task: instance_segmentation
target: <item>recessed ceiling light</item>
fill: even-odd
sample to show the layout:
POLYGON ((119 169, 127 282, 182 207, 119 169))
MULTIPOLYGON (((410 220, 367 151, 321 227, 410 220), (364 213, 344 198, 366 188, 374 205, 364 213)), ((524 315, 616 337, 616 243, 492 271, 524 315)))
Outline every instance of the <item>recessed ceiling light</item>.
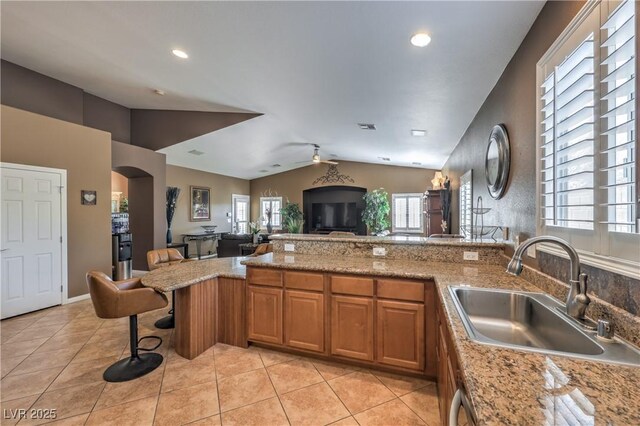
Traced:
POLYGON ((160 96, 164 96, 165 94, 165 92, 163 90, 159 89, 153 89, 154 93, 160 96))
POLYGON ((276 168, 281 167, 281 165, 276 163, 277 164, 274 164, 270 167, 276 168))
POLYGON ((269 171, 267 170, 263 169, 258 171, 261 173, 266 173, 269 171))
POLYGON ((385 161, 390 161, 390 158, 388 157, 378 157, 380 160, 385 161))
POLYGON ((187 53, 182 50, 178 49, 173 49, 172 52, 174 55, 182 59, 186 59, 189 57, 187 53))
POLYGON ((431 37, 428 34, 424 33, 416 33, 411 37, 410 41, 413 46, 420 47, 424 47, 428 45, 431 41, 431 37))
POLYGON ((365 130, 376 130, 376 128, 375 124, 369 123, 357 123, 360 129, 365 130))
POLYGON ((193 155, 199 156, 204 154, 204 152, 194 149, 195 150, 191 150, 187 152, 193 155))
POLYGON ((420 162, 412 162, 412 165, 415 165, 418 166, 423 164, 420 162))
POLYGON ((426 136, 427 132, 426 130, 414 129, 412 129, 411 132, 412 136, 423 137, 421 136, 426 136))

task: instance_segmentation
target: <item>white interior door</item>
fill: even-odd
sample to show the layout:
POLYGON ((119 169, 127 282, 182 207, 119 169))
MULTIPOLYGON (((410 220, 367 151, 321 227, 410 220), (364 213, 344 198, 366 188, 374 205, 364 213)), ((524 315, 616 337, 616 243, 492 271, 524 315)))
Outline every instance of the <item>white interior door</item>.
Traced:
POLYGON ((233 206, 232 213, 232 219, 235 232, 242 234, 249 233, 248 226, 250 214, 250 197, 245 195, 239 195, 233 194, 232 197, 233 206))
POLYGON ((1 201, 2 209, 0 250, 1 266, 1 317, 5 318, 33 311, 62 303, 63 276, 62 235, 62 173, 16 168, 4 165, 1 168, 1 201))

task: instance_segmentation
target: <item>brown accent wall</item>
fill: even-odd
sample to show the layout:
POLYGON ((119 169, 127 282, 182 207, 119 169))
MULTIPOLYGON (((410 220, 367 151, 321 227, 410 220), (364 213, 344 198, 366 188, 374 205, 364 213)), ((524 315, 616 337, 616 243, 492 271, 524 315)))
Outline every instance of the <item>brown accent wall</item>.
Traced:
POLYGON ((459 177, 467 171, 473 168, 473 197, 482 196, 484 206, 492 209, 484 218, 484 223, 504 225, 510 228, 512 237, 521 233, 528 237, 536 234, 536 178, 535 174, 536 168, 536 64, 581 8, 584 2, 552 1, 545 5, 520 46, 456 147, 444 167, 443 172, 451 177, 454 191, 452 207, 453 229, 458 229, 458 197, 459 177), (484 170, 484 159, 488 137, 493 126, 501 123, 506 126, 511 145, 511 167, 509 181, 504 197, 499 200, 492 200, 486 188, 484 170))
POLYGON ((112 135, 112 140, 125 143, 130 143, 131 123, 131 113, 130 109, 123 106, 85 92, 83 95, 83 121, 84 125, 90 127, 110 132, 112 135))
POLYGON ((111 139, 108 133, 3 105, 1 109, 1 128, 2 146, 1 161, 6 162, 63 169, 67 170, 67 187, 68 289, 68 297, 75 297, 87 293, 85 274, 92 269, 111 274, 110 204, 111 194, 110 172, 111 166, 111 139), (82 189, 97 190, 97 206, 85 206, 80 204, 80 194, 82 189))
MULTIPOLYGON (((167 165, 167 186, 174 186, 181 189, 172 225, 173 242, 182 242, 182 233, 195 231, 202 232, 201 225, 217 225, 216 230, 220 232, 231 232, 231 223, 227 221, 227 214, 232 212, 232 195, 250 195, 250 181, 246 180, 177 166, 167 165), (190 208, 190 186, 201 186, 211 188, 211 221, 203 222, 189 222, 190 208)), ((213 250, 212 246, 208 243, 203 246, 203 251, 213 250)), ((195 246, 190 247, 190 253, 195 253, 195 246)))
POLYGON ((166 220, 165 216, 166 194, 166 156, 140 147, 113 141, 112 146, 112 152, 110 168, 128 178, 130 228, 133 235, 133 269, 147 270, 146 253, 151 249, 166 247, 166 220))
POLYGON ((312 184, 318 177, 326 174, 329 165, 322 164, 313 165, 257 179, 251 180, 251 219, 255 220, 260 214, 259 201, 261 194, 265 194, 270 190, 283 198, 286 203, 287 198, 292 202, 298 203, 302 207, 303 190, 318 187, 336 185, 341 185, 362 187, 372 190, 383 186, 389 194, 396 193, 413 193, 422 192, 431 187, 430 181, 434 176, 436 170, 382 165, 347 161, 339 161, 338 170, 341 174, 350 176, 355 182, 317 184, 312 184))

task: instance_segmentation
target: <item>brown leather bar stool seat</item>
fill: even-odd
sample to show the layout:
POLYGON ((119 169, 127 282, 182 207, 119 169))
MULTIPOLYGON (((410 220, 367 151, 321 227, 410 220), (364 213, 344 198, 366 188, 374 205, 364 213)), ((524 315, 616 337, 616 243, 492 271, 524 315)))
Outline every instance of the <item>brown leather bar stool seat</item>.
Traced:
MULTIPOLYGON (((147 257, 148 267, 150 271, 161 268, 191 260, 189 259, 185 259, 177 249, 173 248, 165 248, 147 251, 147 257)), ((160 329, 170 329, 175 327, 175 290, 172 293, 172 307, 168 315, 156 321, 154 325, 160 329)))
POLYGON ((162 339, 157 336, 145 336, 138 340, 137 316, 138 314, 165 307, 169 304, 166 296, 150 288, 143 287, 139 278, 135 278, 121 281, 112 281, 106 274, 96 271, 92 271, 87 274, 86 278, 91 298, 96 314, 99 318, 116 318, 129 317, 130 341, 131 356, 113 364, 104 371, 103 378, 109 382, 121 382, 131 380, 143 376, 156 369, 163 361, 162 355, 152 352, 162 344, 162 339), (156 339, 160 341, 154 348, 139 348, 139 343, 145 339, 156 339), (148 352, 140 355, 140 351, 148 352))
POLYGON ((251 254, 246 257, 256 257, 265 254, 273 252, 273 245, 270 243, 263 243, 258 245, 255 251, 251 254))

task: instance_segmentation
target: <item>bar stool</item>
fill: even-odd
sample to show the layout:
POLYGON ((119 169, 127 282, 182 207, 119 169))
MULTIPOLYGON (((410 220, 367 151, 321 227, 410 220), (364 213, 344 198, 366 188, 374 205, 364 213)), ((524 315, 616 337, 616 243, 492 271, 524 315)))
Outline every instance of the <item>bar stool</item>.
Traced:
POLYGON ((130 350, 131 356, 116 362, 106 369, 103 375, 104 380, 111 382, 119 382, 128 381, 146 375, 161 365, 164 357, 160 354, 152 352, 162 344, 162 339, 157 336, 145 336, 138 340, 137 314, 162 308, 168 306, 168 301, 165 295, 150 288, 143 287, 139 278, 135 278, 121 281, 112 281, 109 276, 101 272, 92 271, 87 274, 86 279, 94 309, 98 318, 116 318, 129 317, 130 350), (160 342, 152 348, 139 348, 139 343, 145 339, 156 339, 160 342), (148 352, 143 354, 138 353, 141 351, 148 352))
MULTIPOLYGON (((185 259, 177 249, 173 248, 167 248, 165 249, 158 249, 147 251, 147 257, 148 267, 150 271, 161 268, 188 261, 191 259, 185 259)), ((168 316, 166 316, 156 321, 154 325, 160 329, 170 329, 175 327, 175 291, 172 291, 172 306, 168 316)))

